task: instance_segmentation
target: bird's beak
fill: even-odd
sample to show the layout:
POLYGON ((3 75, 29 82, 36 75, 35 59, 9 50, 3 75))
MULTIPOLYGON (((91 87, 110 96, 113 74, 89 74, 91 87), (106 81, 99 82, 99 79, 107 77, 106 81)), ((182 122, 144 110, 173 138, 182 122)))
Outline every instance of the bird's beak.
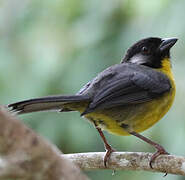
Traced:
POLYGON ((176 38, 164 38, 166 39, 162 39, 162 42, 160 46, 159 47, 160 52, 163 52, 167 50, 171 50, 169 49, 176 43, 178 39, 176 38))

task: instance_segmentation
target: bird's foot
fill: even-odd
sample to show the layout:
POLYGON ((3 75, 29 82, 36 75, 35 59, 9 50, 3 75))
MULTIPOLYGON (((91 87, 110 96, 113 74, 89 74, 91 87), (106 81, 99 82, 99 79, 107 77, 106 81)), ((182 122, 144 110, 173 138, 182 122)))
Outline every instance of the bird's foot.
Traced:
POLYGON ((117 151, 108 144, 105 145, 106 152, 104 158, 104 166, 107 167, 107 163, 112 153, 113 152, 117 151))
POLYGON ((169 155, 169 154, 161 145, 157 144, 156 144, 155 147, 157 150, 152 156, 149 163, 150 166, 153 170, 152 164, 158 156, 162 155, 162 154, 166 155, 164 154, 169 155))

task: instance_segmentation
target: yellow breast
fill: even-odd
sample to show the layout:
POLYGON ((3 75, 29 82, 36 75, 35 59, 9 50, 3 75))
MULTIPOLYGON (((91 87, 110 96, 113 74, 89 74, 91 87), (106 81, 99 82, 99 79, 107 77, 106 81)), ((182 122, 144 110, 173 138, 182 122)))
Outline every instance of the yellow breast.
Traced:
POLYGON ((145 110, 143 113, 139 114, 137 118, 134 120, 133 121, 133 130, 137 132, 141 132, 147 129, 153 125, 161 119, 168 111, 169 110, 173 103, 176 91, 175 83, 172 71, 171 70, 171 65, 169 59, 165 59, 162 63, 162 67, 159 71, 164 73, 167 75, 170 80, 171 84, 171 88, 170 92, 168 92, 161 97, 151 101, 144 104, 143 107, 145 110))

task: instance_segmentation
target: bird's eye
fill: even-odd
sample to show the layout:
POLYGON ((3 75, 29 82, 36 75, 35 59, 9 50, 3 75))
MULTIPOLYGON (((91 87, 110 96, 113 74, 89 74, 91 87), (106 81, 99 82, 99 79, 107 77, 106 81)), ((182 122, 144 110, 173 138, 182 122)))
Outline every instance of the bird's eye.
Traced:
POLYGON ((149 54, 150 53, 149 48, 148 48, 145 46, 143 46, 142 49, 142 53, 145 54, 149 54))

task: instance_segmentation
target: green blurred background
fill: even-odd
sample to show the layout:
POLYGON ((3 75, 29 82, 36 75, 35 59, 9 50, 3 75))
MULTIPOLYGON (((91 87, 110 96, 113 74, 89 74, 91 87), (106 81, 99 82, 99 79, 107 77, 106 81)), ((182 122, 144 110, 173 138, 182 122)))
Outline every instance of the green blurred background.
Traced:
MULTIPOLYGON (((172 108, 166 116, 152 128, 144 132, 143 134, 162 144, 170 153, 185 156, 185 145, 184 141, 185 137, 185 113, 184 109, 185 105, 185 72, 184 68, 185 64, 185 10, 185 0, 179 0, 100 0, 23 0, 0 0, 0 94, 1 104, 6 104, 29 98, 57 94, 72 94, 77 92, 81 87, 98 73, 112 64, 119 63, 126 50, 131 44, 140 39, 148 36, 171 37, 178 37, 179 41, 172 50, 172 56, 173 70, 177 85, 177 93, 175 102, 172 108)), ((24 115, 20 117, 28 125, 40 134, 55 144, 65 153, 69 153, 99 151, 105 151, 100 138, 94 127, 81 118, 79 114, 74 112, 66 113, 47 113, 39 113, 24 115)), ((112 171, 108 170, 84 172, 92 179, 108 179, 120 180, 122 179, 143 180, 147 179, 154 180, 162 179, 163 174, 146 172, 118 171, 112 177, 112 171)), ((139 151, 152 152, 155 150, 145 143, 134 137, 121 137, 112 135, 105 133, 109 141, 117 150, 124 151, 139 151)), ((169 175, 164 179, 169 180, 183 180, 185 178, 180 176, 169 175)))

